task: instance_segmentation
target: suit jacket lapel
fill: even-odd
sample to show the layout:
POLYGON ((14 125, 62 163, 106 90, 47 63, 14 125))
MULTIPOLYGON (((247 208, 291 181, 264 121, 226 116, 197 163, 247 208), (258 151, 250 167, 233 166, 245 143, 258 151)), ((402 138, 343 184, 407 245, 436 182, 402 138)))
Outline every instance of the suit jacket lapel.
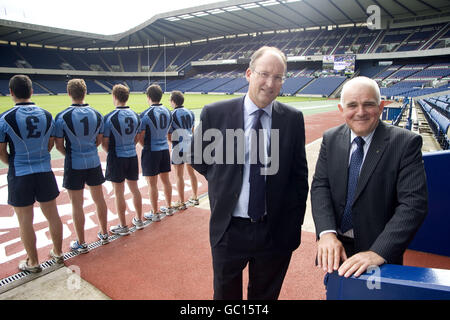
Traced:
POLYGON ((350 130, 347 126, 343 126, 343 130, 340 132, 336 142, 334 146, 337 149, 332 152, 338 156, 334 159, 336 167, 336 171, 335 171, 338 175, 342 175, 343 179, 337 179, 337 190, 343 190, 344 197, 342 198, 341 203, 342 208, 344 208, 346 199, 345 197, 347 188, 348 180, 348 166, 349 162, 350 142, 350 130))
POLYGON ((380 122, 375 132, 367 154, 361 170, 353 203, 355 202, 365 187, 369 179, 377 165, 382 156, 389 141, 389 137, 386 131, 386 125, 380 121, 380 122))
POLYGON ((243 98, 237 100, 237 103, 235 103, 229 106, 229 112, 230 116, 226 118, 228 119, 226 128, 229 129, 244 129, 244 114, 243 116, 244 108, 244 98, 245 96, 241 97, 243 98))

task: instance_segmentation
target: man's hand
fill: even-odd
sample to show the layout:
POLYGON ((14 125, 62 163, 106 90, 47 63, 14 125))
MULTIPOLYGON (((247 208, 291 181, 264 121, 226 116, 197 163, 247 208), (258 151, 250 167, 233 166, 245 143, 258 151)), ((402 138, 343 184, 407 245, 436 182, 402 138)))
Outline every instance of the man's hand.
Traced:
POLYGON ((326 233, 321 236, 318 245, 318 253, 317 257, 318 263, 318 267, 322 268, 326 272, 331 273, 335 270, 338 270, 339 266, 340 260, 344 261, 348 259, 347 258, 344 248, 342 244, 337 238, 336 233, 326 233))
POLYGON ((358 277, 367 270, 368 267, 374 265, 378 266, 383 264, 386 261, 376 253, 372 251, 366 251, 362 252, 356 254, 352 256, 344 262, 341 266, 338 271, 339 275, 347 278, 354 274, 355 277, 358 277))

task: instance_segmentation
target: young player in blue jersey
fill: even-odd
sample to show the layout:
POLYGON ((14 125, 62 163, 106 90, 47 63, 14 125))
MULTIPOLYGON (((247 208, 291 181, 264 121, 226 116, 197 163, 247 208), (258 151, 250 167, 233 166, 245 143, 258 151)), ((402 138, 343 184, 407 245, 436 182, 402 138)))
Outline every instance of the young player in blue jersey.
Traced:
POLYGON ((141 114, 141 125, 140 142, 143 147, 141 159, 142 173, 146 178, 149 188, 149 193, 152 209, 152 213, 143 215, 146 219, 150 219, 155 222, 160 221, 161 216, 158 210, 158 190, 157 186, 158 176, 160 176, 162 181, 165 198, 167 206, 165 211, 166 215, 171 215, 173 211, 171 207, 172 187, 169 179, 170 165, 170 158, 169 147, 167 137, 172 120, 170 111, 160 103, 163 93, 159 85, 152 85, 147 88, 146 94, 150 107, 141 114))
POLYGON ((137 183, 139 175, 138 161, 136 151, 136 144, 139 137, 138 133, 140 125, 140 118, 137 113, 132 110, 126 105, 129 97, 129 89, 123 85, 118 84, 114 86, 112 92, 113 102, 117 109, 104 116, 104 130, 102 146, 108 153, 107 160, 106 175, 106 180, 111 181, 114 189, 116 209, 119 217, 120 224, 116 226, 112 226, 110 230, 113 234, 126 235, 130 234, 126 221, 125 213, 126 209, 126 204, 124 194, 124 183, 125 179, 133 197, 133 203, 136 211, 136 215, 131 222, 140 230, 144 227, 142 220, 142 199, 137 183))
POLYGON ((0 158, 8 167, 8 203, 13 207, 19 221, 20 235, 28 257, 18 265, 21 271, 38 272, 42 270, 39 264, 36 243, 36 236, 33 227, 33 205, 35 201, 39 202, 41 210, 49 223, 49 228, 54 248, 50 252, 50 256, 58 263, 63 263, 62 245, 63 227, 57 210, 56 201, 59 192, 55 177, 51 169, 50 158, 50 152, 54 144, 54 139, 51 135, 54 127, 54 122, 50 113, 31 102, 32 88, 32 83, 29 77, 24 75, 16 75, 10 79, 9 86, 11 96, 16 106, 0 115, 0 158), (9 144, 9 154, 6 148, 9 144))
POLYGON ((186 162, 186 168, 190 178, 193 194, 193 195, 187 202, 194 205, 199 205, 197 193, 198 185, 197 178, 192 167, 187 162, 188 157, 186 153, 190 150, 190 145, 194 128, 195 117, 193 112, 183 107, 184 97, 180 91, 174 91, 171 93, 170 102, 173 109, 172 114, 173 121, 169 133, 169 138, 172 142, 172 163, 175 169, 177 178, 177 183, 176 183, 179 196, 179 200, 173 207, 183 210, 187 208, 184 199, 184 165, 186 162))
POLYGON ((85 242, 84 230, 85 220, 83 206, 84 199, 83 195, 85 184, 89 186, 90 192, 96 207, 97 215, 100 225, 100 230, 97 236, 103 244, 108 243, 107 220, 107 208, 102 189, 102 185, 105 180, 103 174, 97 148, 101 142, 103 133, 103 116, 83 101, 88 90, 83 79, 71 79, 67 85, 67 91, 72 101, 72 105, 57 115, 55 119, 55 127, 56 147, 65 157, 63 186, 67 189, 72 205, 72 212, 74 225, 78 240, 71 242, 70 247, 73 252, 88 253, 88 248, 85 242))

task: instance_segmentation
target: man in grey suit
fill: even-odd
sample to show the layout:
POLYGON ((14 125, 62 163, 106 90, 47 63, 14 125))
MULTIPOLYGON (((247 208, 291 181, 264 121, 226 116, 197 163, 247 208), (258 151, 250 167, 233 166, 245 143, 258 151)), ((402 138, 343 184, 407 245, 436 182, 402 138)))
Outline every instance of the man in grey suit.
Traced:
POLYGON ((356 77, 345 84, 341 93, 341 100, 338 106, 346 124, 331 129, 324 133, 321 147, 311 188, 312 211, 318 239, 317 265, 330 273, 337 269, 341 276, 349 277, 353 274, 357 277, 367 270, 368 266, 378 266, 384 263, 403 264, 403 254, 427 214, 427 193, 426 178, 421 154, 422 140, 421 136, 404 129, 385 124, 380 119, 383 107, 377 82, 365 77, 356 77))
POLYGON ((246 71, 246 78, 249 83, 248 92, 244 97, 221 101, 205 106, 200 116, 201 124, 196 128, 192 145, 193 157, 191 164, 193 168, 206 177, 211 210, 210 227, 210 241, 212 252, 214 279, 214 299, 225 299, 234 300, 243 299, 242 274, 245 267, 249 265, 248 299, 277 299, 289 264, 292 252, 300 245, 301 227, 304 216, 308 191, 304 120, 301 112, 275 100, 280 91, 286 70, 286 57, 279 49, 272 47, 262 47, 252 55, 249 67, 246 71), (255 155, 271 158, 270 166, 266 165, 267 172, 254 169, 259 163, 252 160, 252 153, 259 148, 255 155), (217 147, 215 152, 209 152, 212 143, 217 147), (236 134, 237 139, 229 137, 230 131, 236 134), (214 156, 213 162, 206 158, 209 154, 214 156), (217 133, 213 139, 208 135, 217 133), (260 137, 255 139, 259 131, 260 137), (214 140, 211 144, 206 142, 214 140))

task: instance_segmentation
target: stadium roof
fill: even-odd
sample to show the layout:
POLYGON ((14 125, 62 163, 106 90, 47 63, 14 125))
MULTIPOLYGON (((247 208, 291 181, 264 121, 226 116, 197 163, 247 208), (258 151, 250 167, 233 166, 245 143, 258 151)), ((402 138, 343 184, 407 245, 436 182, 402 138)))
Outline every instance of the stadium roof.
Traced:
POLYGON ((160 46, 165 44, 188 43, 230 35, 250 34, 264 31, 283 30, 293 30, 321 26, 355 24, 366 23, 368 18, 374 11, 367 13, 367 8, 372 5, 376 5, 380 12, 382 20, 414 21, 424 16, 443 18, 450 22, 450 2, 446 0, 268 0, 264 1, 246 0, 231 0, 159 14, 151 18, 147 21, 125 32, 114 35, 102 35, 48 27, 0 19, 0 40, 9 42, 26 43, 58 47, 77 48, 103 48, 160 46))

